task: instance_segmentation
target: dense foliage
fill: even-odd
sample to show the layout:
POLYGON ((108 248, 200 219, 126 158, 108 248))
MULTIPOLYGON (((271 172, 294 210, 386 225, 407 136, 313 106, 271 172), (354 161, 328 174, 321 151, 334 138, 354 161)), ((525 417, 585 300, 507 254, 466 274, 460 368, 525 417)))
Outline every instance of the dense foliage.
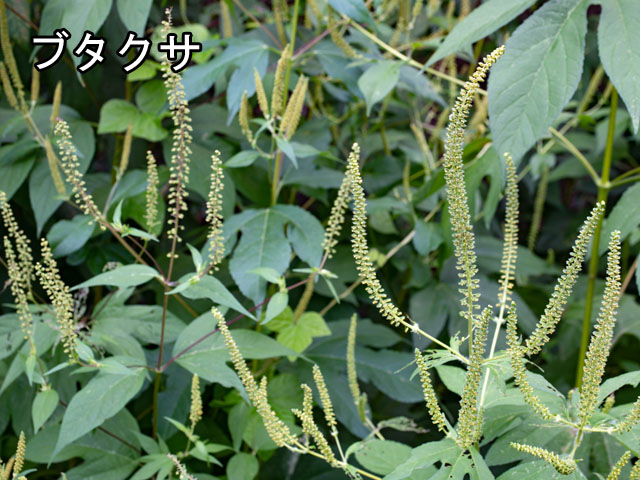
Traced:
POLYGON ((0 480, 17 479, 339 479, 640 479, 640 317, 638 260, 640 253, 640 9, 636 0, 456 0, 221 0, 134 0, 0 0, 0 174, 0 298, 0 480), (171 33, 190 33, 203 47, 178 74, 156 44, 171 33), (40 73, 32 65, 53 53, 30 42, 63 26, 72 34, 61 62, 40 73), (86 29, 106 39, 105 61, 84 74, 73 51, 86 29), (153 40, 151 55, 136 71, 125 75, 121 66, 132 59, 116 53, 129 31, 153 40))

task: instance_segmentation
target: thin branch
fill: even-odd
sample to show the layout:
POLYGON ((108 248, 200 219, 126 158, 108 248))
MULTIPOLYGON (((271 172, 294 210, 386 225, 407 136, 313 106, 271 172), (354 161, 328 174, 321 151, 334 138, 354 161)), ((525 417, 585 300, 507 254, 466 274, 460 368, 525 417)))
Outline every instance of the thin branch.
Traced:
POLYGON ((618 299, 620 300, 629 285, 630 282, 633 277, 636 270, 638 266, 638 259, 640 257, 636 257, 636 258, 631 266, 628 271, 621 286, 621 287, 618 299))
MULTIPOLYGON (((139 455, 141 455, 142 451, 126 440, 117 435, 101 426, 100 425, 97 429, 117 440, 133 450, 139 455)), ((59 399, 59 403, 65 408, 69 407, 67 403, 59 399)))
POLYGON ((233 0, 233 3, 237 5, 240 10, 246 15, 263 30, 270 39, 277 45, 281 48, 283 47, 281 42, 275 37, 273 35, 250 11, 246 9, 242 3, 238 0, 233 0))
MULTIPOLYGON (((410 65, 419 69, 427 72, 434 76, 438 77, 461 86, 465 86, 465 82, 455 77, 426 66, 408 57, 389 45, 348 17, 344 16, 348 23, 358 30, 361 33, 385 50, 397 58, 406 62, 410 65)), ((487 96, 487 91, 479 88, 476 93, 487 96)))
POLYGON ((601 181, 600 177, 587 159, 572 142, 571 142, 560 132, 553 127, 549 127, 549 131, 566 147, 568 151, 574 155, 583 165, 597 186, 600 186, 602 182, 601 181))

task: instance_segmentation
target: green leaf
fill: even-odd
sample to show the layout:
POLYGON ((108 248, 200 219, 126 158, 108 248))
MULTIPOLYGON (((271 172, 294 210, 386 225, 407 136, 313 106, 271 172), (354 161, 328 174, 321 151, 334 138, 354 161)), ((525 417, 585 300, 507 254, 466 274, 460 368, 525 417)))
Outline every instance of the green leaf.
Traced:
POLYGON ((97 33, 104 22, 112 6, 112 0, 48 0, 45 5, 42 14, 39 31, 39 35, 52 35, 55 29, 65 27, 71 34, 71 40, 66 43, 67 48, 75 65, 78 65, 83 59, 72 54, 73 50, 83 36, 85 30, 97 33))
POLYGON ((608 245, 611 233, 615 230, 619 230, 621 235, 621 241, 624 241, 627 237, 640 223, 640 182, 626 189, 606 219, 603 226, 600 243, 599 254, 600 256, 608 249, 608 245))
POLYGON ((38 431, 56 409, 58 405, 59 398, 57 392, 51 388, 37 393, 32 405, 32 419, 34 427, 34 431, 38 431))
MULTIPOLYGON (((559 269, 554 265, 550 265, 544 260, 536 255, 525 247, 518 246, 518 252, 515 276, 517 284, 524 285, 528 284, 531 278, 542 275, 556 275, 560 273, 559 269)), ((478 257, 478 265, 483 272, 490 273, 499 273, 501 269, 502 246, 503 242, 495 237, 485 236, 478 236, 476 242, 476 250, 478 257)))
POLYGON ((606 73, 624 101, 633 123, 634 130, 637 134, 640 124, 640 52, 637 47, 640 43, 640 30, 638 26, 640 22, 640 10, 635 0, 610 0, 601 2, 602 12, 598 26, 598 43, 600 59, 606 73))
POLYGON ((137 286, 145 283, 155 277, 160 278, 159 273, 154 269, 148 266, 142 265, 127 265, 118 267, 114 269, 100 274, 92 278, 73 287, 72 290, 100 285, 105 285, 121 287, 137 286))
POLYGON ((70 220, 61 220, 52 226, 47 235, 47 239, 52 248, 54 257, 59 257, 68 255, 82 248, 92 235, 95 227, 95 223, 92 217, 88 215, 77 215, 70 220))
POLYGON ((14 353, 23 343, 23 334, 21 330, 19 318, 16 314, 5 314, 0 317, 0 360, 8 357, 14 353))
POLYGON ((430 222, 426 222, 421 219, 417 219, 415 223, 415 234, 413 240, 413 244, 416 249, 421 255, 425 256, 427 255, 439 247, 443 241, 442 234, 440 233, 440 229, 438 225, 430 222))
MULTIPOLYGON (((230 358, 222 336, 217 330, 217 326, 211 312, 207 312, 190 323, 181 333, 175 343, 172 355, 178 355, 197 341, 201 341, 187 350, 177 359, 177 363, 186 369, 206 380, 242 390, 242 386, 233 370, 225 364, 230 358)), ((233 329, 231 333, 245 359, 262 359, 276 357, 296 355, 294 351, 286 347, 270 337, 254 331, 241 329, 233 329)))
POLYGON ((109 374, 99 374, 90 380, 84 388, 74 395, 68 405, 63 418, 59 437, 52 458, 64 447, 99 426, 107 419, 113 416, 126 406, 129 400, 135 396, 143 385, 145 374, 142 368, 127 375, 109 374))
POLYGON ((637 387, 640 382, 640 371, 636 371, 634 372, 630 372, 608 379, 602 383, 598 396, 598 403, 604 401, 606 397, 615 392, 622 387, 628 385, 635 387, 637 387))
MULTIPOLYGON (((431 335, 437 337, 444 327, 447 317, 458 315, 459 302, 457 296, 452 296, 446 285, 438 283, 436 284, 430 284, 425 288, 413 294, 410 299, 409 308, 410 315, 414 319, 431 335)), ((424 347, 428 345, 427 341, 419 345, 424 347)))
MULTIPOLYGON (((251 318, 256 319, 253 315, 241 305, 238 301, 218 279, 209 275, 205 275, 197 283, 190 286, 180 293, 186 298, 193 299, 207 298, 216 304, 226 306, 251 318)), ((192 276, 188 274, 179 279, 179 283, 187 281, 192 276)))
POLYGON ((533 4, 536 0, 513 0, 505 4, 504 0, 491 0, 482 3, 454 27, 427 62, 428 66, 452 54, 469 49, 473 43, 487 36, 512 20, 524 10, 533 4))
POLYGON ((477 449, 472 447, 470 450, 471 455, 473 464, 472 469, 469 473, 470 473, 473 480, 496 480, 480 453, 477 449))
POLYGON ((276 292, 272 297, 269 302, 266 309, 265 316, 261 323, 266 324, 271 320, 278 315, 285 309, 288 304, 288 294, 285 292, 276 292))
POLYGON ((137 108, 131 103, 127 101, 119 99, 112 99, 104 103, 100 111, 100 116, 98 128, 98 134, 121 132, 126 131, 129 125, 133 125, 136 121, 138 114, 137 108))
MULTIPOLYGON (((127 478, 136 466, 138 457, 133 449, 100 430, 96 430, 74 441, 55 456, 55 462, 64 461, 73 458, 80 458, 85 461, 78 466, 66 471, 68 480, 85 480, 89 479, 108 480, 119 478, 127 478)), ((51 422, 28 441, 26 457, 30 462, 45 463, 50 461, 52 447, 59 436, 60 424, 51 422)), ((103 427, 112 434, 116 435, 121 438, 126 438, 131 445, 137 448, 139 444, 136 434, 139 434, 139 428, 135 419, 127 410, 121 410, 118 414, 103 423, 103 427)))
POLYGON ((573 95, 581 78, 587 25, 586 14, 588 2, 584 0, 551 0, 543 5, 516 30, 505 45, 505 53, 492 69, 488 87, 490 127, 496 147, 500 154, 508 152, 517 160, 540 138, 547 134, 547 129, 556 119, 573 95))
MULTIPOLYGON (((239 87, 247 90, 249 96, 255 92, 255 86, 253 78, 253 63, 260 61, 261 65, 255 65, 262 77, 266 72, 266 63, 268 59, 268 47, 262 40, 243 38, 230 38, 226 49, 212 60, 206 63, 189 68, 183 73, 183 83, 188 101, 209 90, 221 74, 225 72, 230 65, 245 65, 244 73, 247 73, 245 80, 239 87)), ((239 102, 242 96, 243 89, 237 99, 233 98, 232 103, 237 101, 239 107, 239 102)), ((235 87, 236 92, 233 96, 237 97, 239 88, 235 87)), ((231 117, 237 112, 237 108, 231 117)))
MULTIPOLYGON (((393 399, 403 403, 423 402, 424 398, 419 379, 412 375, 412 369, 406 367, 414 361, 413 355, 406 352, 383 350, 376 351, 360 346, 360 328, 359 330, 355 356, 358 376, 361 381, 373 384, 386 395, 393 399)), ((338 335, 333 322, 329 324, 334 335, 320 338, 304 353, 323 369, 332 367, 344 370, 346 355, 346 336, 338 335)), ((379 338, 379 342, 385 341, 379 338)))
POLYGON ((117 7, 118 13, 122 21, 129 31, 133 31, 139 36, 143 36, 145 27, 152 3, 152 0, 137 0, 133 2, 126 0, 117 0, 117 7))
POLYGON ((425 468, 432 465, 437 462, 447 463, 452 463, 459 455, 460 449, 452 439, 445 439, 439 441, 426 443, 413 449, 409 458, 401 464, 392 472, 385 477, 385 480, 401 480, 409 478, 414 471, 425 468))
POLYGON ((317 267, 320 263, 323 254, 322 241, 324 237, 324 230, 318 219, 307 211, 297 206, 291 205, 276 205, 273 209, 274 212, 285 217, 288 225, 287 232, 287 237, 298 257, 312 267, 317 267))
POLYGON ((33 140, 29 140, 17 142, 0 148, 0 169, 3 173, 0 177, 0 191, 4 191, 8 200, 12 198, 14 194, 19 188, 27 177, 32 168, 39 149, 38 145, 33 140))
POLYGON ((228 480, 253 480, 256 476, 259 469, 259 465, 255 456, 242 452, 241 452, 234 455, 229 461, 226 472, 228 480))
POLYGON ((291 144, 284 138, 279 137, 275 137, 276 143, 278 147, 286 156, 293 164, 298 169, 298 164, 294 150, 291 144))
POLYGON ((293 317, 291 317, 291 323, 283 328, 278 330, 277 340, 284 345, 299 353, 303 352, 312 342, 315 337, 318 337, 330 335, 331 333, 323 318, 316 312, 306 312, 300 316, 297 322, 293 323, 293 317))
POLYGON ((373 28, 375 28, 375 24, 367 6, 365 4, 363 0, 329 0, 329 3, 333 9, 359 22, 368 23, 373 28))
POLYGON ((297 322, 301 326, 314 337, 331 335, 331 331, 323 318, 319 313, 315 312, 304 312, 300 317, 297 322))
MULTIPOLYGON (((111 335, 116 332, 129 334, 146 344, 156 344, 160 337, 163 312, 161 305, 121 305, 105 304, 92 319, 92 335, 111 335)), ((186 325, 168 309, 165 315, 165 342, 174 342, 186 325)))
POLYGON ((281 284, 284 280, 284 278, 279 276, 278 272, 271 268, 267 267, 260 267, 251 271, 250 273, 254 273, 264 279, 268 282, 277 285, 281 284))
POLYGON ((387 440, 372 439, 363 443, 363 447, 355 452, 355 457, 362 466, 374 473, 382 475, 387 475, 393 471, 410 457, 412 452, 411 447, 395 441, 387 440))
POLYGON ((113 99, 106 102, 101 108, 98 129, 98 134, 122 132, 126 131, 131 124, 133 136, 143 138, 147 140, 155 142, 164 139, 167 135, 167 131, 163 129, 160 123, 160 119, 149 113, 142 113, 132 104, 124 100, 117 99, 113 99))
POLYGON ((313 215, 297 206, 277 205, 274 207, 261 210, 247 210, 228 219, 224 225, 224 235, 227 240, 241 230, 242 235, 229 263, 231 275, 243 294, 258 304, 264 297, 266 281, 252 272, 258 268, 265 267, 273 269, 280 277, 289 265, 292 246, 299 257, 312 266, 318 266, 322 256, 322 239, 325 233, 320 223, 313 215), (284 227, 288 224, 286 236, 284 227))
POLYGON ((137 81, 148 80, 154 78, 160 67, 160 64, 149 59, 147 59, 142 65, 128 75, 127 79, 131 82, 137 81))
POLYGON ((366 110, 368 116, 373 105, 380 101, 394 88, 398 81, 399 77, 401 63, 389 60, 383 60, 378 62, 364 72, 358 80, 358 86, 364 95, 366 102, 366 110))
POLYGON ((256 151, 252 150, 246 150, 242 151, 235 155, 226 162, 225 162, 224 166, 228 168, 239 168, 251 165, 260 157, 260 153, 256 151))
POLYGON ((279 215, 274 215, 272 208, 263 210, 247 210, 226 220, 224 226, 225 237, 228 237, 233 230, 241 229, 242 235, 240 241, 234 251, 229 264, 230 273, 242 293, 256 303, 260 303, 264 297, 266 281, 251 271, 261 267, 273 268, 280 277, 289 265, 291 250, 290 244, 286 240, 284 230, 286 219, 279 215))
POLYGON ((141 468, 132 476, 130 480, 145 480, 151 478, 158 472, 164 468, 172 470, 175 466, 170 458, 165 453, 156 453, 139 458, 139 459, 146 464, 141 468))

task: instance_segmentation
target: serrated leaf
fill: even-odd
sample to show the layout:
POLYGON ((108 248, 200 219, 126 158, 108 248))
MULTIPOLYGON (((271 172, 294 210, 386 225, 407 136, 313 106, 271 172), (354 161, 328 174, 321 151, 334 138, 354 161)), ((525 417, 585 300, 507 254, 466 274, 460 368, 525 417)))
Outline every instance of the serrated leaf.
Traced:
POLYGON ((159 141, 163 139, 167 136, 167 131, 163 129, 160 123, 161 119, 149 113, 144 113, 139 111, 136 106, 124 100, 116 99, 110 99, 101 107, 98 129, 98 134, 121 132, 125 132, 131 124, 133 136, 143 138, 150 141, 159 141))
POLYGON ((73 397, 69 403, 62 421, 60 432, 52 458, 64 447, 99 426, 107 419, 119 412, 140 389, 144 381, 144 370, 138 368, 137 372, 132 370, 130 375, 99 374, 93 378, 77 393, 73 397))
POLYGON ((387 60, 383 60, 376 63, 364 72, 358 80, 358 86, 364 95, 366 102, 366 112, 368 116, 373 105, 384 99, 387 94, 394 88, 398 81, 400 73, 400 63, 395 61, 387 60))
POLYGON ((483 3, 473 10, 454 27, 427 62, 427 66, 431 65, 439 60, 450 55, 470 48, 471 44, 487 36, 512 20, 525 9, 533 4, 536 0, 512 0, 506 3, 502 0, 490 0, 483 3))
POLYGON ((637 134, 640 124, 640 52, 638 48, 640 41, 640 9, 636 0, 610 0, 601 2, 602 10, 598 27, 598 43, 600 59, 606 73, 624 101, 633 123, 633 129, 637 134))
POLYGON ((55 410, 57 407, 59 398, 57 392, 51 388, 37 393, 32 405, 32 419, 35 433, 40 429, 40 428, 47 420, 55 410))
POLYGON ((312 342, 315 337, 326 336, 332 334, 322 316, 316 312, 304 312, 296 322, 293 322, 293 317, 290 317, 290 324, 279 327, 277 338, 279 342, 297 352, 303 352, 312 342))
POLYGON ((584 0, 551 0, 543 5, 516 30, 505 45, 505 53, 492 69, 488 87, 490 125, 495 145, 500 154, 509 152, 516 161, 540 138, 547 134, 547 129, 556 119, 573 95, 581 78, 587 25, 586 14, 588 2, 584 0))
POLYGON ((72 290, 100 285, 105 285, 121 287, 137 286, 147 282, 153 278, 161 276, 156 270, 148 266, 142 265, 125 265, 103 273, 99 274, 92 278, 73 287, 72 290))

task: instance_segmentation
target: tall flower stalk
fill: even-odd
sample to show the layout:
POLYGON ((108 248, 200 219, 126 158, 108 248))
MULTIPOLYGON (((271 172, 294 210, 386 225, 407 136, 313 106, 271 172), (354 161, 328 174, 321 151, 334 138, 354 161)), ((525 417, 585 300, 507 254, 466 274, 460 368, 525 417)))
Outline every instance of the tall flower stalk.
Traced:
POLYGON ((504 54, 504 47, 500 46, 479 63, 476 70, 465 84, 459 95, 450 115, 445 144, 444 165, 448 204, 453 232, 453 240, 457 262, 456 266, 459 278, 459 290, 462 296, 461 303, 462 307, 461 316, 467 320, 470 355, 472 354, 472 332, 477 316, 479 295, 476 291, 479 286, 477 261, 475 251, 475 239, 472 229, 466 187, 464 181, 464 170, 462 158, 463 151, 464 135, 470 108, 473 102, 474 97, 490 68, 504 54))

